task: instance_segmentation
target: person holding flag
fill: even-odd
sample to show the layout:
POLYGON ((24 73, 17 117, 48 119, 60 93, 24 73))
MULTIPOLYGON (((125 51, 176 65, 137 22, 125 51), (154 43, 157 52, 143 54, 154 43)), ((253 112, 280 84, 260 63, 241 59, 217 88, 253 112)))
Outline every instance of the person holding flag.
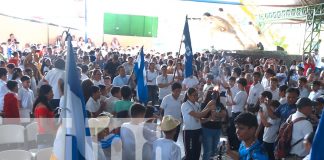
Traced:
POLYGON ((136 77, 137 83, 137 93, 139 102, 143 104, 147 104, 148 100, 148 90, 146 80, 146 74, 145 67, 144 56, 143 45, 140 50, 139 57, 138 55, 137 60, 135 63, 134 68, 134 72, 136 77))
POLYGON ((96 159, 92 147, 92 141, 89 128, 88 127, 88 122, 86 118, 85 102, 78 73, 75 58, 76 55, 73 53, 72 42, 71 44, 72 39, 71 35, 67 31, 67 44, 68 46, 66 64, 66 68, 64 84, 64 93, 65 97, 63 110, 61 114, 63 119, 63 123, 60 128, 58 132, 54 143, 53 150, 53 155, 51 156, 51 160, 57 159, 60 160, 72 160, 76 159, 80 160, 91 159, 96 159))

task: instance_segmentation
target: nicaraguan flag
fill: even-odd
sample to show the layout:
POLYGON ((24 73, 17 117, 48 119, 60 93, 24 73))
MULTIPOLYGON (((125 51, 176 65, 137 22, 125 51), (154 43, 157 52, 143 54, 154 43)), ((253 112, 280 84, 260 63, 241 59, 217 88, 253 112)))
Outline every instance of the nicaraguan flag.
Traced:
POLYGON ((140 50, 140 53, 138 57, 137 56, 137 60, 135 63, 134 68, 134 72, 136 76, 137 82, 137 93, 139 100, 140 103, 146 104, 148 100, 148 91, 145 76, 146 74, 145 69, 145 65, 144 56, 143 45, 140 50))
MULTIPOLYGON (((94 159, 94 153, 92 149, 92 142, 89 128, 88 127, 88 122, 86 118, 85 103, 84 97, 81 88, 80 76, 78 75, 76 63, 76 58, 72 46, 71 42, 72 38, 70 34, 68 34, 67 39, 68 48, 67 53, 65 83, 67 83, 65 86, 65 93, 64 97, 65 101, 65 107, 62 112, 63 116, 63 120, 65 125, 65 131, 62 127, 61 134, 65 134, 65 143, 59 142, 53 143, 57 143, 65 144, 62 146, 54 145, 53 152, 56 159, 61 159, 63 156, 64 160, 90 160, 94 159), (58 147, 65 147, 65 154, 59 153, 57 152, 63 150, 58 147)), ((55 141, 59 139, 57 134, 57 137, 55 141)))
POLYGON ((320 160, 324 158, 324 154, 323 150, 324 146, 324 115, 322 114, 320 121, 320 122, 316 131, 314 139, 312 144, 311 153, 311 160, 320 160))
POLYGON ((184 37, 184 41, 183 41, 185 45, 185 76, 186 78, 191 76, 193 75, 193 71, 192 66, 193 56, 191 42, 190 34, 189 29, 188 20, 187 15, 186 17, 183 33, 184 37))

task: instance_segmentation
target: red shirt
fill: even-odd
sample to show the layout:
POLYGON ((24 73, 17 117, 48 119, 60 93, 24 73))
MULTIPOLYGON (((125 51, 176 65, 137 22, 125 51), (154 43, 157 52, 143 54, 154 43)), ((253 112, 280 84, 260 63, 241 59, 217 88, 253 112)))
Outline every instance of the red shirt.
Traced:
POLYGON ((315 70, 315 64, 313 63, 308 63, 304 62, 304 73, 303 73, 305 77, 308 69, 309 68, 311 68, 313 73, 315 70))
POLYGON ((4 123, 6 124, 10 124, 14 123, 16 124, 20 122, 19 108, 19 104, 18 99, 16 94, 9 92, 4 97, 4 105, 3 109, 5 120, 4 118, 4 123))
POLYGON ((16 68, 17 66, 18 68, 19 58, 14 57, 10 59, 9 59, 8 63, 12 63, 15 64, 16 68))
POLYGON ((40 134, 43 134, 48 133, 42 125, 40 121, 40 118, 47 118, 49 124, 45 124, 48 125, 49 125, 49 127, 54 129, 54 112, 53 112, 46 107, 46 106, 42 104, 38 104, 35 109, 34 114, 35 118, 37 119, 38 125, 38 130, 40 134))

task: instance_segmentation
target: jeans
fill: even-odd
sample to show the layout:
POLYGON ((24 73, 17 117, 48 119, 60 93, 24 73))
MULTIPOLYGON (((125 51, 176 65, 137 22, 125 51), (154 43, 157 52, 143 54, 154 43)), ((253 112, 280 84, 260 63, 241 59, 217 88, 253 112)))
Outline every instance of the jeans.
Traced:
POLYGON ((148 88, 148 101, 152 101, 152 106, 157 105, 158 105, 158 86, 154 85, 149 85, 147 86, 148 88))
POLYGON ((203 128, 202 132, 203 134, 202 138, 203 146, 203 160, 210 160, 217 152, 218 148, 217 148, 220 138, 221 133, 221 129, 215 129, 203 128))

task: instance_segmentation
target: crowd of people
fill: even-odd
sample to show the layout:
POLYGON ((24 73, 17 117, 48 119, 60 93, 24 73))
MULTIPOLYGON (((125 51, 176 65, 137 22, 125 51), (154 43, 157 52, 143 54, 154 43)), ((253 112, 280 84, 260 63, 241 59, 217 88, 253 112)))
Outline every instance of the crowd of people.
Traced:
MULTIPOLYGON (((150 50, 145 52, 145 78, 148 90, 149 103, 139 105, 136 90, 136 77, 133 73, 134 64, 137 58, 136 54, 139 50, 139 46, 122 48, 116 40, 108 46, 107 42, 98 47, 89 39, 85 42, 82 37, 76 41, 74 36, 72 43, 77 59, 77 70, 85 99, 87 114, 87 118, 97 118, 108 114, 115 118, 130 118, 130 122, 125 122, 119 127, 106 129, 96 135, 97 141, 105 144, 109 135, 120 139, 123 159, 150 159, 178 159, 197 160, 202 156, 202 160, 208 160, 220 154, 225 154, 234 159, 256 159, 260 160, 275 159, 275 153, 280 127, 287 122, 303 117, 305 118, 293 124, 291 147, 286 158, 291 159, 307 159, 310 149, 311 140, 322 114, 324 103, 324 72, 318 50, 305 56, 304 60, 297 60, 290 63, 274 58, 253 59, 253 57, 244 57, 236 58, 223 52, 196 52, 193 57, 193 75, 185 78, 184 55, 175 56, 173 52, 161 53, 150 50), (139 153, 135 141, 144 129, 144 137, 148 142, 139 153), (228 137, 225 153, 219 150, 220 136, 228 137), (183 140, 185 155, 181 155, 181 150, 177 143, 179 134, 183 134, 183 140), (162 120, 158 126, 157 119, 162 120), (159 130, 164 131, 161 136, 159 130), (148 148, 151 152, 145 152, 148 148)), ((52 118, 60 117, 60 109, 64 107, 64 85, 66 58, 66 45, 60 36, 56 44, 45 46, 38 44, 26 44, 21 48, 13 33, 7 41, 0 46, 0 109, 4 124, 19 123, 19 118, 37 118, 39 134, 55 133, 58 127, 52 118)), ((114 144, 102 145, 104 152, 104 158, 109 159, 114 156, 112 150, 114 144)))

